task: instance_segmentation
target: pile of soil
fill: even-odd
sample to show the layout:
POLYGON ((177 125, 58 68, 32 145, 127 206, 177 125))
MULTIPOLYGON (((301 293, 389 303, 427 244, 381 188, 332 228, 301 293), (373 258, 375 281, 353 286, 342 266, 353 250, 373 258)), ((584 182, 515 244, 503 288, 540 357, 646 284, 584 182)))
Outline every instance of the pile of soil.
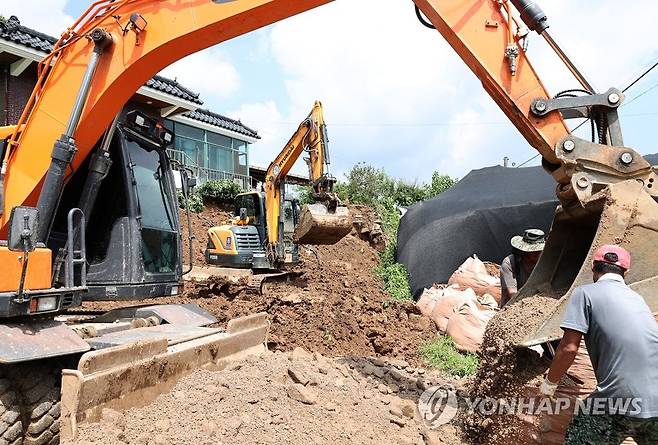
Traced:
POLYGON ((76 445, 169 444, 284 444, 299 445, 312 443, 337 444, 394 444, 417 445, 439 444, 454 445, 464 443, 456 430, 449 425, 432 432, 427 428, 417 409, 418 399, 424 388, 444 381, 437 374, 395 359, 327 358, 317 353, 311 354, 299 348, 290 353, 270 352, 260 357, 248 357, 219 372, 198 371, 181 380, 171 392, 160 396, 150 405, 121 413, 105 409, 100 424, 82 424, 76 445))
MULTIPOLYGON (((190 212, 190 219, 193 237, 192 245, 193 251, 193 260, 195 265, 200 265, 205 264, 205 251, 208 239, 208 228, 231 223, 232 217, 230 213, 233 209, 228 205, 220 205, 207 202, 202 213, 190 212)), ((189 251, 187 215, 185 210, 179 208, 179 218, 181 225, 181 231, 183 242, 183 264, 189 264, 189 251)))
MULTIPOLYGON (((533 350, 517 346, 529 332, 533 332, 557 304, 557 299, 545 296, 532 296, 510 303, 490 321, 485 332, 481 353, 481 363, 468 391, 471 397, 500 399, 528 396, 528 388, 537 388, 544 379, 544 375, 550 365, 550 361, 533 350)), ((472 441, 479 444, 501 445, 511 443, 533 443, 534 438, 529 437, 528 423, 517 417, 509 415, 495 416, 483 416, 476 412, 464 416, 463 425, 472 441)))
MULTIPOLYGON (((331 356, 358 355, 389 355, 402 357, 415 364, 422 363, 418 352, 421 345, 433 339, 437 332, 433 323, 421 314, 415 304, 395 302, 383 290, 383 283, 374 273, 381 241, 375 211, 363 206, 351 206, 358 222, 353 232, 334 245, 322 246, 300 246, 300 264, 292 269, 297 277, 287 282, 269 282, 264 285, 264 295, 256 295, 248 291, 246 283, 241 281, 227 283, 217 279, 201 282, 187 282, 185 293, 176 297, 166 297, 129 303, 105 302, 84 302, 83 309, 103 311, 130 305, 180 303, 195 303, 214 315, 222 326, 230 319, 262 311, 267 312, 271 321, 270 348, 276 350, 290 350, 299 346, 331 356)), ((205 265, 203 254, 206 246, 208 226, 231 222, 226 208, 208 205, 201 214, 191 214, 194 239, 195 265, 205 265)), ((185 223, 185 213, 181 210, 181 221, 185 223)))
MULTIPOLYGON (((269 347, 275 350, 291 350, 299 346, 331 356, 358 355, 383 355, 400 356, 414 364, 422 363, 418 350, 422 344, 433 339, 437 332, 433 323, 422 315, 413 302, 396 302, 384 291, 382 281, 372 273, 378 261, 378 254, 367 242, 349 234, 335 245, 301 249, 301 263, 293 270, 298 276, 287 282, 269 282, 264 285, 264 296, 246 291, 246 284, 239 280, 230 284, 217 279, 201 282, 186 283, 186 289, 182 296, 145 300, 134 304, 194 303, 213 314, 222 326, 232 318, 263 311, 268 313, 271 324, 269 347)), ((103 311, 126 305, 114 302, 84 302, 83 309, 103 311)))

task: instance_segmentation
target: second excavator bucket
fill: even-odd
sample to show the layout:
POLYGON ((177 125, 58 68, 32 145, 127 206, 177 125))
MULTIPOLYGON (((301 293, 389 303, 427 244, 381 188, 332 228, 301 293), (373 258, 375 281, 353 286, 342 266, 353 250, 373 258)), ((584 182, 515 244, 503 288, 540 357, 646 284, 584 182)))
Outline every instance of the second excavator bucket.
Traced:
POLYGON ((343 206, 338 206, 333 212, 329 210, 325 204, 319 203, 303 206, 300 216, 298 225, 295 229, 295 239, 302 244, 308 244, 321 245, 334 244, 347 235, 352 229, 352 217, 348 208, 343 206))
POLYGON ((627 284, 645 298, 649 307, 654 314, 658 311, 658 269, 655 264, 658 253, 658 205, 652 197, 644 191, 642 184, 631 180, 611 185, 591 198, 582 208, 568 212, 560 208, 556 213, 546 246, 538 263, 529 279, 512 303, 535 295, 550 296, 557 299, 556 305, 546 318, 542 320, 526 336, 520 345, 531 346, 562 338, 560 326, 568 302, 574 289, 578 286, 593 282, 591 267, 593 255, 597 248, 606 244, 617 244, 628 250, 632 257, 631 268, 626 277, 627 284))

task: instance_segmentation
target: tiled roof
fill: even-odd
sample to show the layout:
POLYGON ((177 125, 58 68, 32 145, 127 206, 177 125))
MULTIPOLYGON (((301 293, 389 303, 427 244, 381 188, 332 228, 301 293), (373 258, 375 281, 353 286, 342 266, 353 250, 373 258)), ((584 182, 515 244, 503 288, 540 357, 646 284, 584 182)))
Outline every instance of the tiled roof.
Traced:
POLYGON ((197 110, 184 113, 183 116, 228 130, 241 134, 255 138, 260 139, 260 137, 256 131, 246 126, 238 120, 234 120, 229 118, 205 109, 197 109, 197 110))
POLYGON ((26 46, 33 49, 46 53, 50 52, 57 41, 57 39, 53 37, 31 29, 20 24, 20 22, 16 16, 12 16, 5 21, 0 21, 0 38, 9 41, 26 46))
POLYGON ((145 86, 155 89, 161 92, 167 93, 174 96, 197 104, 202 106, 203 102, 199 97, 199 93, 195 93, 180 84, 175 80, 170 79, 157 75, 146 82, 145 86))

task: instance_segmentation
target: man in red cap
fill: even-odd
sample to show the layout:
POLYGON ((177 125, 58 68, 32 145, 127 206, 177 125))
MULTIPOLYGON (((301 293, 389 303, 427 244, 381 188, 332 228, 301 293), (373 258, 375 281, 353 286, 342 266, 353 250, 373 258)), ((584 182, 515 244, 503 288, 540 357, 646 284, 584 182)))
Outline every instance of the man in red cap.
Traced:
POLYGON ((572 293, 561 324, 564 334, 545 380, 539 390, 546 397, 553 398, 559 382, 573 362, 583 336, 597 379, 597 387, 583 405, 577 405, 575 415, 568 429, 565 441, 566 445, 607 444, 620 444, 626 437, 633 437, 638 445, 658 444, 658 325, 644 299, 625 284, 624 279, 631 266, 631 257, 628 251, 617 245, 604 245, 595 252, 592 265, 594 283, 578 287, 572 293))

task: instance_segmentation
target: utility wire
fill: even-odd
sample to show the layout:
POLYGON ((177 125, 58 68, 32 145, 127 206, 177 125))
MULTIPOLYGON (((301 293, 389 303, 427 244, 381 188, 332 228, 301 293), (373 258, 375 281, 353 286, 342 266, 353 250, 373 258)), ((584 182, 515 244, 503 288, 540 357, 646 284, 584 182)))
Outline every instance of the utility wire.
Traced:
POLYGON ((633 81, 625 88, 621 92, 625 92, 633 86, 648 74, 657 66, 658 66, 658 62, 656 62, 650 67, 646 70, 638 77, 633 81))
MULTIPOLYGON (((658 66, 658 62, 656 62, 648 68, 629 84, 621 92, 625 92, 627 91, 636 84, 658 66)), ((620 108, 624 106, 628 105, 649 92, 654 89, 658 87, 658 83, 652 86, 641 93, 637 95, 629 101, 621 105, 620 108)), ((533 156, 516 167, 519 168, 525 165, 540 156, 539 152, 533 156)), ((584 121, 573 129, 572 133, 582 127, 585 123, 589 122, 589 119, 584 121)))

